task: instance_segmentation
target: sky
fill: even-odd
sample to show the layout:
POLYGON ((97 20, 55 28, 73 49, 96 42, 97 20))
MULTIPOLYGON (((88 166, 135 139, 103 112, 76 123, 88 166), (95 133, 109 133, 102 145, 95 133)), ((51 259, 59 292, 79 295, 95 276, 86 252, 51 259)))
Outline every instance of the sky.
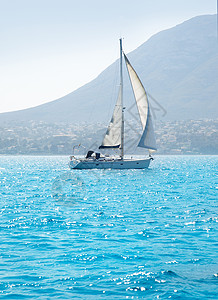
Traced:
POLYGON ((57 99, 77 89, 95 78, 119 57, 119 38, 124 37, 123 46, 126 53, 135 49, 147 40, 154 34, 162 30, 170 28, 195 16, 207 14, 215 14, 217 10, 217 0, 90 0, 0 0, 0 113, 32 107, 57 99))

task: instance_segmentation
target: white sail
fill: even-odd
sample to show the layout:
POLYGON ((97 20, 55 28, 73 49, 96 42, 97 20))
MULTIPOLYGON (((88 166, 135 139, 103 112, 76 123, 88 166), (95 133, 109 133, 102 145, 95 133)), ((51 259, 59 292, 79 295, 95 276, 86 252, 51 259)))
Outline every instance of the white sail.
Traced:
POLYGON ((99 148, 99 149, 106 148, 120 148, 121 144, 121 138, 122 118, 122 99, 121 92, 122 94, 121 87, 120 86, 118 97, 113 113, 111 120, 104 138, 102 144, 99 148))
POLYGON ((151 115, 150 110, 148 105, 148 115, 146 125, 144 129, 143 133, 140 140, 138 144, 138 147, 141 147, 149 149, 149 152, 152 152, 157 150, 156 141, 155 137, 154 132, 151 115))
POLYGON ((138 147, 141 147, 146 148, 150 150, 157 150, 152 121, 151 112, 150 114, 149 104, 146 92, 139 78, 129 61, 125 54, 124 55, 126 64, 130 79, 135 98, 140 118, 142 126, 143 132, 141 138, 139 142, 138 147))

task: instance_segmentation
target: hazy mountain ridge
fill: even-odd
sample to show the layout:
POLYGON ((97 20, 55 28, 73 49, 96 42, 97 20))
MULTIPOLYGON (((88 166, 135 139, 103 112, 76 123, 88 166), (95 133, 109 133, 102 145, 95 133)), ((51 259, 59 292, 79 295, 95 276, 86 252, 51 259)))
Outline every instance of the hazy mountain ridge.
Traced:
MULTIPOLYGON (((157 34, 128 55, 131 62, 138 73, 147 90, 167 111, 166 119, 188 119, 217 118, 218 104, 217 98, 218 92, 218 52, 216 32, 216 15, 208 15, 193 18, 181 24, 157 34)), ((31 120, 51 122, 73 122, 86 121, 88 122, 109 120, 111 111, 116 98, 116 94, 117 84, 114 80, 114 76, 118 70, 118 63, 117 61, 104 71, 94 80, 75 91, 57 100, 29 109, 13 112, 0 114, 0 122, 10 122, 14 120, 19 121, 31 120)), ((131 100, 131 87, 129 86, 124 92, 127 107, 131 100)), ((127 78, 126 72, 123 80, 127 78)))

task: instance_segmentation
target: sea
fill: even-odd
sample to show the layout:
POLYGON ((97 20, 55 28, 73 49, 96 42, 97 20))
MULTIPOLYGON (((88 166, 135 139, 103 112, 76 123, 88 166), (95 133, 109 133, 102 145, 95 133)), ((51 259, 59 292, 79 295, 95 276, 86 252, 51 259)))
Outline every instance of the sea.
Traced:
POLYGON ((0 299, 153 299, 218 299, 218 211, 217 207, 218 193, 218 156, 156 156, 149 169, 141 170, 68 170, 68 156, 0 156, 0 299))

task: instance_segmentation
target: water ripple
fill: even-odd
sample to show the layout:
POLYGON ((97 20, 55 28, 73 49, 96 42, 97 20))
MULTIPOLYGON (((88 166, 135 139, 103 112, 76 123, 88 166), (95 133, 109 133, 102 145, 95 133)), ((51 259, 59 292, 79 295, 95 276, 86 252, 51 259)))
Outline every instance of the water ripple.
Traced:
POLYGON ((215 181, 218 167, 218 157, 203 156, 181 157, 157 157, 149 170, 128 170, 118 171, 112 170, 74 171, 70 172, 67 168, 67 157, 16 157, 12 158, 1 156, 0 161, 0 193, 1 197, 0 208, 0 299, 122 299, 216 299, 217 281, 218 243, 218 222, 216 201, 217 197, 217 185, 215 181))

